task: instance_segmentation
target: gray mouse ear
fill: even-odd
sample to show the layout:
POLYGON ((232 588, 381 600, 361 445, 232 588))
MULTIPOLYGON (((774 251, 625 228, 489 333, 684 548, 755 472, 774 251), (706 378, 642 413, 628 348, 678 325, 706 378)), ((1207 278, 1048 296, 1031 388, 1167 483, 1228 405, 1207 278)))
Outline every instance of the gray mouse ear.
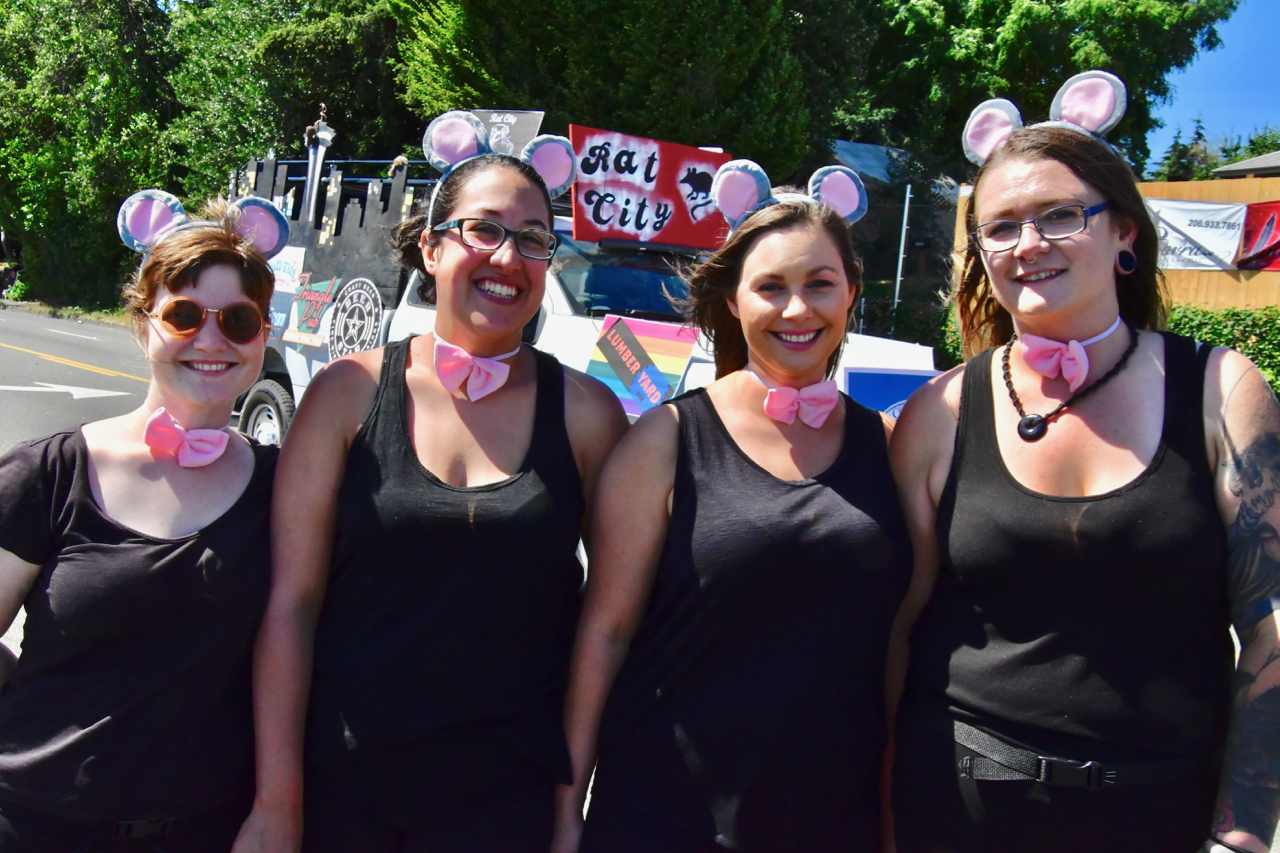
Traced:
POLYGON ((1020 113, 1014 104, 1005 99, 991 99, 979 104, 972 112, 966 124, 962 138, 964 153, 969 160, 980 166, 987 160, 994 151, 1008 140, 1014 131, 1024 126, 1020 113))
POLYGON ((1124 116, 1127 105, 1127 90, 1124 83, 1116 76, 1102 70, 1091 70, 1073 76, 1058 90, 1051 107, 1050 120, 1067 122, 1098 136, 1103 136, 1117 125, 1124 116))
POLYGON ((117 229, 123 243, 134 252, 146 253, 162 238, 188 220, 181 202, 174 196, 160 189, 146 189, 138 192, 126 199, 119 209, 117 217, 117 229))
POLYGON ((250 196, 241 199, 230 206, 229 213, 233 214, 237 234, 252 244, 269 260, 287 246, 290 230, 288 221, 275 205, 266 199, 250 196))
POLYGON ((428 125, 423 138, 423 151, 426 158, 435 168, 446 174, 460 162, 490 152, 488 133, 483 123, 471 113, 463 111, 449 111, 437 117, 428 125))
POLYGON ((576 155, 570 141, 563 136, 541 135, 527 143, 519 158, 534 168, 543 180, 552 199, 567 191, 576 177, 576 155))
POLYGON ((759 165, 750 160, 740 159, 728 162, 721 166, 714 177, 710 193, 716 207, 725 218, 732 231, 754 211, 774 200, 768 177, 759 165))
POLYGON ((834 210, 847 224, 851 225, 859 220, 866 214, 869 205, 865 186, 855 171, 843 166, 827 166, 814 172, 808 184, 809 196, 834 210))

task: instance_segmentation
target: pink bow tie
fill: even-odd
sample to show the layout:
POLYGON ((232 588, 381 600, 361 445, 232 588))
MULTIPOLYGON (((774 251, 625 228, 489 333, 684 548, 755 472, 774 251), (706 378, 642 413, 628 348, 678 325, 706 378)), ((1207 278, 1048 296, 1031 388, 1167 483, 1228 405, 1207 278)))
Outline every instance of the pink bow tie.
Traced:
POLYGON ((229 436, 224 430, 202 429, 185 429, 161 406, 147 418, 143 436, 145 444, 154 450, 164 453, 175 454, 180 467, 190 468, 207 466, 219 458, 227 447, 229 436))
POLYGON ((520 347, 507 354, 496 357, 476 357, 457 346, 445 342, 437 334, 433 349, 433 357, 436 373, 443 386, 452 394, 466 382, 468 399, 475 402, 501 388, 509 378, 510 366, 502 361, 519 353, 520 347))
POLYGON ((1021 336, 1024 360, 1033 370, 1050 379, 1057 377, 1061 374, 1067 381, 1072 392, 1077 391, 1086 380, 1089 372, 1089 360, 1084 348, 1110 336, 1122 323, 1119 316, 1108 330, 1083 342, 1072 340, 1064 343, 1029 334, 1021 336))
POLYGON ((840 398, 836 380, 827 380, 799 389, 783 386, 775 386, 761 378, 755 371, 748 368, 749 372, 769 389, 764 404, 764 411, 770 419, 789 424, 793 424, 798 414, 802 423, 817 430, 823 425, 840 398))

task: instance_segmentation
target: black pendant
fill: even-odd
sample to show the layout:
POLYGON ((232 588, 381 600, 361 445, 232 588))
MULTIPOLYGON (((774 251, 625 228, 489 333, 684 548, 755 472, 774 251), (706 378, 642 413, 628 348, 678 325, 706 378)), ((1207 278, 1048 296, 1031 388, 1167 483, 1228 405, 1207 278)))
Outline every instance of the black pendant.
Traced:
POLYGON ((1047 431, 1047 422, 1043 416, 1036 414, 1029 414, 1020 419, 1017 429, 1019 435, 1024 441, 1031 442, 1037 441, 1044 437, 1047 431))

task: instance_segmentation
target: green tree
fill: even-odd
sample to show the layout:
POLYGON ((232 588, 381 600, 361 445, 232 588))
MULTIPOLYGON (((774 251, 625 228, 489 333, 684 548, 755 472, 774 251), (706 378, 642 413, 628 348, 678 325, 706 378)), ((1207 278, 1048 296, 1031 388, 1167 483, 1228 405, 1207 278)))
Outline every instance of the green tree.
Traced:
MULTIPOLYGON (((181 58, 170 79, 183 110, 168 129, 184 200, 194 205, 204 198, 226 191, 230 170, 246 162, 250 156, 262 156, 272 146, 282 147, 287 137, 276 95, 266 70, 257 55, 259 42, 275 29, 287 25, 299 12, 298 0, 264 3, 253 0, 201 0, 177 4, 172 13, 171 43, 181 58)), ((290 136, 301 137, 301 126, 290 136)))
POLYGON ((339 0, 327 3, 304 2, 297 15, 263 35, 254 55, 264 74, 276 120, 287 151, 302 154, 302 131, 318 117, 320 103, 328 105, 327 121, 339 132, 329 156, 360 158, 389 158, 400 152, 417 150, 425 124, 404 104, 398 84, 401 32, 388 0, 339 0))
POLYGON ((1151 175, 1154 181, 1181 181, 1208 180, 1214 177, 1212 170, 1223 163, 1221 155, 1206 138, 1201 120, 1197 118, 1194 122, 1194 130, 1190 142, 1183 142, 1181 128, 1176 131, 1174 139, 1160 163, 1151 175))
POLYGON ((1269 125, 1254 129, 1246 142, 1238 138, 1223 143, 1219 165, 1226 165, 1260 156, 1280 150, 1280 128, 1269 125))
POLYGON ((5 131, 0 136, 0 228, 24 242, 25 279, 36 298, 95 305, 114 303, 130 254, 121 244, 112 227, 119 203, 136 189, 148 186, 175 187, 165 131, 179 109, 168 76, 174 66, 165 12, 146 0, 0 0, 0 115, 5 116, 5 131))
POLYGON ((698 145, 719 145, 739 156, 755 158, 779 180, 806 162, 822 156, 834 129, 834 108, 851 93, 859 75, 861 49, 869 40, 861 13, 873 0, 745 0, 736 4, 705 0, 556 0, 535 4, 520 0, 395 0, 397 13, 412 32, 403 44, 405 97, 425 118, 450 109, 486 106, 546 109, 545 128, 562 133, 570 122, 698 145))
POLYGON ((958 176, 971 170, 961 154, 960 135, 971 110, 985 98, 1004 97, 1016 104, 1028 124, 1046 119, 1055 92, 1070 75, 1096 67, 1113 72, 1127 83, 1129 97, 1126 117, 1109 136, 1141 171, 1150 155, 1145 136, 1158 123, 1152 109, 1169 99, 1168 73, 1188 65, 1201 50, 1211 50, 1220 43, 1215 27, 1234 11, 1240 0, 880 0, 873 23, 877 36, 868 53, 870 65, 859 92, 843 109, 842 118, 852 138, 904 148, 931 161, 931 165, 958 176))

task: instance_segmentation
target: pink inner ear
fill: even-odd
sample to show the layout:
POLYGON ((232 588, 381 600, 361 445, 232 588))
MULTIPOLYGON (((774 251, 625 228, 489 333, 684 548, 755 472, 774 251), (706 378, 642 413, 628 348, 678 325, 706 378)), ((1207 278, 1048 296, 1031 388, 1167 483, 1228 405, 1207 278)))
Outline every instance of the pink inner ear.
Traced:
POLYGON ((738 171, 731 171, 722 175, 716 185, 716 206, 726 218, 732 221, 738 219, 759 200, 758 186, 754 177, 746 172, 738 171))
POLYGON ((1113 114, 1116 106, 1116 96, 1113 87, 1106 79, 1090 78, 1074 85, 1064 94, 1061 104, 1061 116, 1063 120, 1073 123, 1088 130, 1093 131, 1104 125, 1113 114))
POLYGON ((461 119, 451 119, 441 122, 434 127, 431 139, 433 151, 452 165, 478 154, 478 142, 475 129, 470 123, 461 119))
POLYGON ((833 172, 821 180, 819 190, 823 202, 833 209, 842 217, 846 217, 857 210, 861 198, 856 184, 847 174, 840 172, 833 172))
POLYGON ((985 110, 972 120, 967 133, 967 141, 971 149, 983 159, 988 158, 994 150, 1007 141, 1011 135, 1013 130, 1011 118, 1001 110, 992 108, 985 110))
POLYGON ((151 245, 157 236, 171 225, 174 219, 173 213, 166 203, 157 199, 143 199, 130 210, 126 218, 127 228, 135 239, 145 245, 151 245))
POLYGON ((561 145, 556 143, 546 143, 537 148, 531 156, 531 164, 543 179, 549 189, 554 189, 564 185, 572 175, 574 165, 572 154, 561 145))
POLYGON ((261 251, 266 252, 275 246, 279 240, 280 235, 279 224, 270 212, 258 207, 250 206, 242 209, 239 233, 261 251))

